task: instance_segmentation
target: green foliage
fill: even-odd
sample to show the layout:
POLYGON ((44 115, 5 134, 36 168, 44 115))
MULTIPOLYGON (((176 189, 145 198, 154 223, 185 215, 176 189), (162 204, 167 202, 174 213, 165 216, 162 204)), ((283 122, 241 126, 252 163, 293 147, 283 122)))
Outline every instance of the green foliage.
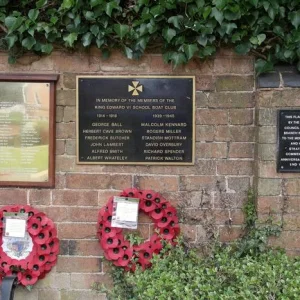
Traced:
MULTIPOLYGON (((267 244, 267 238, 280 232, 280 227, 269 222, 263 226, 258 224, 255 206, 255 198, 252 190, 248 192, 248 200, 244 207, 245 219, 245 237, 229 244, 221 244, 216 242, 212 252, 207 256, 201 256, 193 249, 189 249, 180 239, 175 247, 166 243, 161 253, 153 257, 151 269, 143 270, 137 269, 135 273, 129 273, 120 268, 114 267, 112 273, 114 288, 109 290, 94 284, 94 289, 107 293, 108 299, 131 300, 155 299, 160 300, 204 299, 217 300, 222 299, 226 300, 241 299, 300 299, 300 259, 289 258, 283 251, 269 248, 267 244)), ((221 0, 215 1, 221 4, 221 0)))
POLYGON ((166 62, 171 62, 175 66, 185 63, 194 56, 204 58, 213 55, 219 47, 226 45, 234 46, 237 52, 241 54, 252 53, 261 59, 257 63, 258 73, 269 71, 276 62, 298 63, 300 59, 299 43, 300 39, 300 2, 295 0, 243 0, 159 0, 155 1, 147 0, 42 0, 37 1, 25 0, 0 0, 0 45, 9 51, 12 60, 26 51, 33 51, 40 54, 49 53, 58 45, 70 48, 97 46, 106 54, 113 48, 122 48, 127 58, 138 58, 142 55, 149 45, 160 45, 166 62))

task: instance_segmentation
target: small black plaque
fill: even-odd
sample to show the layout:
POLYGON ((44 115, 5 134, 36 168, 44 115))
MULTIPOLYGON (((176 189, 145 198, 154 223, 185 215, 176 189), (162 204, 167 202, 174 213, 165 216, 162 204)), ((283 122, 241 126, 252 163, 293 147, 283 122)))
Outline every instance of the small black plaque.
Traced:
POLYGON ((194 123, 194 90, 195 78, 191 76, 182 76, 172 77, 168 76, 148 77, 143 76, 135 77, 111 77, 89 76, 77 76, 77 163, 82 164, 139 164, 190 165, 194 163, 194 136, 195 132, 194 123))
POLYGON ((300 172, 300 110, 280 110, 278 114, 278 149, 277 168, 277 172, 300 172))

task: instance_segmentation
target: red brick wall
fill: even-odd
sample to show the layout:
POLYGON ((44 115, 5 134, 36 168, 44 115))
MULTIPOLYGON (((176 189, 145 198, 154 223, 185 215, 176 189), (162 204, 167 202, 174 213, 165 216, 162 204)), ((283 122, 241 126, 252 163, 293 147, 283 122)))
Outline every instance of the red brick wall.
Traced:
MULTIPOLYGON (((95 225, 98 211, 107 201, 109 196, 116 195, 123 189, 134 186, 143 189, 152 189, 164 195, 178 209, 182 222, 181 226, 183 233, 190 243, 199 245, 208 242, 212 236, 220 236, 221 240, 228 241, 239 236, 244 219, 241 208, 246 199, 246 193, 253 181, 254 172, 255 124, 254 120, 255 110, 253 67, 253 58, 236 56, 231 51, 223 50, 213 59, 202 62, 196 58, 185 66, 172 70, 171 66, 164 64, 159 54, 148 54, 138 61, 127 60, 121 53, 114 53, 109 60, 102 60, 100 54, 96 49, 87 54, 54 53, 50 56, 41 58, 31 55, 21 58, 15 66, 7 65, 7 55, 0 55, 0 72, 59 73, 60 77, 57 87, 56 144, 56 185, 54 189, 0 188, 0 201, 2 205, 15 203, 32 205, 45 212, 55 221, 61 243, 61 253, 56 267, 46 278, 38 283, 31 293, 18 289, 15 299, 62 299, 103 299, 90 290, 91 284, 96 281, 108 282, 107 265, 102 258, 102 252, 97 242, 95 225), (110 75, 196 75, 196 154, 194 166, 141 166, 77 165, 75 154, 75 94, 75 77, 81 74, 110 75)), ((147 237, 151 234, 151 226, 143 216, 138 230, 142 236, 147 237)))

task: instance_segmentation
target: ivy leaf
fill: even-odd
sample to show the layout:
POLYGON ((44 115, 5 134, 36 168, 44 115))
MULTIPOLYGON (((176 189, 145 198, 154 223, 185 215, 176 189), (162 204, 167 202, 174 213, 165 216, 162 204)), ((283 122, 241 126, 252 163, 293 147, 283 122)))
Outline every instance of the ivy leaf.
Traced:
POLYGON ((104 40, 103 39, 98 37, 96 40, 97 47, 100 48, 102 48, 100 47, 104 44, 104 40))
POLYGON ((297 30, 300 24, 300 10, 297 11, 293 12, 290 13, 288 17, 292 24, 297 30))
POLYGON ((99 34, 99 30, 100 30, 98 25, 93 25, 90 27, 90 31, 94 34, 92 35, 97 36, 98 32, 99 34))
POLYGON ((95 21, 94 12, 90 11, 86 11, 84 14, 84 15, 86 19, 86 20, 91 21, 95 21))
POLYGON ((185 45, 183 46, 184 50, 185 53, 188 60, 189 60, 193 57, 195 53, 198 49, 198 46, 195 44, 188 44, 190 45, 185 45))
POLYGON ((4 6, 8 4, 9 0, 0 0, 0 7, 3 6, 4 6))
POLYGON ((8 59, 8 63, 11 64, 15 64, 16 62, 16 57, 14 56, 9 56, 8 59))
POLYGON ((84 47, 86 47, 90 45, 92 40, 92 38, 93 36, 91 32, 88 32, 84 34, 82 38, 82 42, 84 47))
POLYGON ((215 7, 212 10, 211 15, 217 20, 219 24, 221 24, 224 18, 223 14, 215 7))
POLYGON ((105 10, 107 15, 110 17, 111 17, 113 9, 119 9, 118 2, 116 1, 111 1, 107 3, 106 6, 105 10))
POLYGON ((40 0, 36 2, 36 6, 38 9, 43 7, 43 6, 47 4, 48 0, 40 0))
POLYGON ((15 43, 18 39, 16 35, 9 35, 11 36, 7 36, 5 39, 7 43, 8 47, 8 49, 11 49, 14 45, 15 43))
POLYGON ((202 15, 205 21, 207 18, 210 14, 212 10, 213 9, 209 6, 207 7, 205 7, 203 12, 202 15))
POLYGON ((103 3, 103 0, 90 0, 90 4, 91 8, 92 8, 98 5, 103 3))
POLYGON ((104 49, 102 49, 102 58, 104 59, 108 59, 110 56, 111 52, 106 48, 104 49))
POLYGON ((130 29, 128 25, 116 24, 113 27, 113 28, 115 32, 120 38, 121 39, 123 39, 128 33, 130 29))
POLYGON ((29 9, 28 15, 29 19, 33 21, 34 22, 37 18, 39 14, 39 11, 36 9, 31 9, 30 11, 29 9))
POLYGON ((251 48, 251 44, 250 42, 246 42, 241 44, 240 44, 235 47, 235 49, 236 53, 241 54, 245 54, 249 52, 251 48))
POLYGON ((54 16, 53 15, 50 19, 50 22, 55 25, 57 23, 58 19, 58 17, 54 16))
POLYGON ((173 26, 179 29, 181 28, 180 24, 182 23, 183 19, 184 19, 182 15, 176 15, 178 16, 173 16, 168 19, 168 23, 173 24, 173 26))
POLYGON ((63 39, 66 43, 67 46, 72 47, 73 47, 74 42, 76 41, 78 37, 78 33, 72 32, 74 33, 71 33, 67 35, 64 36, 63 39))
POLYGON ((164 28, 163 32, 162 33, 163 36, 167 41, 169 44, 170 42, 176 35, 176 31, 174 29, 168 28, 164 28))
POLYGON ((22 40, 22 46, 28 50, 31 50, 34 45, 36 44, 36 40, 32 37, 28 37, 22 40))
POLYGON ((5 24, 8 29, 8 34, 12 32, 18 28, 22 23, 23 22, 23 18, 21 17, 13 17, 9 16, 5 18, 5 24))
POLYGON ((70 9, 74 4, 74 0, 63 0, 63 4, 62 2, 61 7, 63 9, 70 9))
POLYGON ((203 35, 205 36, 200 36, 197 38, 197 42, 202 46, 205 47, 207 44, 207 40, 208 42, 207 36, 203 35))
POLYGON ((174 68, 175 68, 180 65, 186 63, 187 60, 186 59, 185 55, 182 53, 174 52, 171 56, 170 58, 174 66, 174 68))
POLYGON ((249 0, 249 2, 257 8, 259 0, 249 0))
POLYGON ((269 72, 267 71, 272 71, 274 67, 272 62, 261 59, 259 59, 255 62, 255 67, 257 77, 258 76, 262 73, 269 72))
POLYGON ((53 49, 53 45, 51 44, 44 44, 42 45, 41 46, 41 51, 44 53, 49 54, 51 53, 53 49))
POLYGON ((125 50, 126 57, 129 59, 132 59, 133 57, 133 53, 132 49, 128 48, 130 47, 125 47, 124 51, 125 50))

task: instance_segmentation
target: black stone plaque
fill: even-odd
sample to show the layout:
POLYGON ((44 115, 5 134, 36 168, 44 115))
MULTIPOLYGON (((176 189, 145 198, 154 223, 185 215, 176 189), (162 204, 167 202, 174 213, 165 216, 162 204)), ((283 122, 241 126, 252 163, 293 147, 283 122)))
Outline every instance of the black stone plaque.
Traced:
POLYGON ((277 169, 278 172, 300 172, 300 110, 280 110, 278 114, 278 146, 277 169))
POLYGON ((194 77, 114 77, 77 76, 77 163, 88 164, 156 164, 174 165, 194 164, 194 159, 194 77))

